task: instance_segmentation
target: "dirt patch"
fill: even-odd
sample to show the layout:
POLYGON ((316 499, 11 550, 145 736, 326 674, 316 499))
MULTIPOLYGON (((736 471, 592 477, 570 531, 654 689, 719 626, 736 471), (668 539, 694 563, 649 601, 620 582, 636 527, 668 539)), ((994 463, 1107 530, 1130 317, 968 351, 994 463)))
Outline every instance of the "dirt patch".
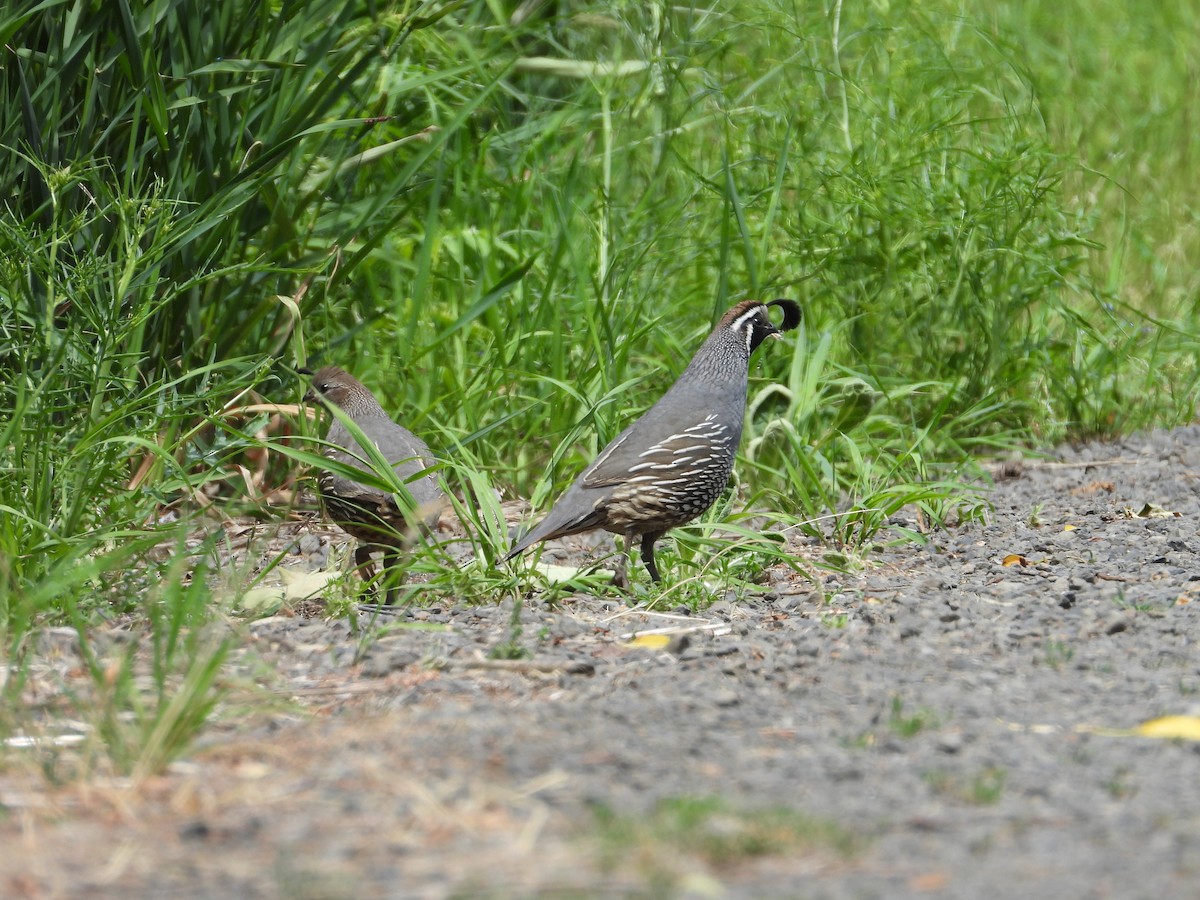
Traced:
MULTIPOLYGON (((1199 428, 1072 450, 1007 472, 995 489, 993 521, 875 552, 861 572, 802 578, 784 567, 764 573, 763 585, 726 594, 700 617, 629 610, 616 598, 580 596, 560 606, 426 607, 356 623, 286 615, 242 624, 224 677, 240 685, 188 758, 137 785, 103 777, 55 788, 13 760, 0 781, 1 891, 10 896, 502 896, 540 894, 683 896, 1192 896, 1200 877, 1200 742, 1138 738, 1122 732, 1156 716, 1200 714, 1200 540, 1196 538, 1199 428), (661 628, 677 631, 668 647, 633 645, 631 635, 661 628), (528 654, 520 660, 491 659, 491 650, 514 641, 528 654)), ((798 557, 820 555, 822 546, 793 538, 798 557)))

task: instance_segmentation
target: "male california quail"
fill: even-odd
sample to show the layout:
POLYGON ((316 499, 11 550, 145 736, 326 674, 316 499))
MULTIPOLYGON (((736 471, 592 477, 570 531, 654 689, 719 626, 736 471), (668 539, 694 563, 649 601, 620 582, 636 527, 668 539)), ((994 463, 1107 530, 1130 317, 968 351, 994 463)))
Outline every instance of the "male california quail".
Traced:
MULTIPOLYGON (((342 409, 393 465, 395 472, 403 480, 417 505, 416 516, 431 528, 447 504, 447 498, 433 473, 409 481, 413 476, 433 464, 433 456, 427 445, 412 433, 392 421, 374 396, 364 385, 340 368, 330 366, 312 372, 312 387, 304 399, 312 401, 319 396, 342 409)), ((369 555, 376 549, 383 549, 385 567, 397 558, 411 534, 411 527, 393 494, 327 470, 319 477, 319 489, 327 516, 361 542, 355 553, 355 564, 367 579, 373 573, 369 555)), ((332 445, 324 448, 327 457, 366 472, 371 470, 370 461, 362 447, 341 422, 334 418, 325 440, 332 445)))
MULTIPOLYGON (((654 583, 660 580, 653 553, 654 544, 667 530, 691 521, 711 507, 728 483, 742 431, 748 388, 749 356, 764 339, 795 327, 800 321, 800 306, 792 300, 778 299, 766 304, 755 301, 740 302, 724 315, 674 385, 646 413, 617 436, 571 486, 541 522, 513 546, 505 559, 513 558, 537 542, 599 528, 624 536, 626 559, 632 556, 635 539, 641 538, 641 556, 654 583), (785 316, 779 329, 772 324, 767 311, 770 306, 781 306, 785 316)), ((617 572, 616 584, 625 584, 627 560, 623 558, 617 572)))

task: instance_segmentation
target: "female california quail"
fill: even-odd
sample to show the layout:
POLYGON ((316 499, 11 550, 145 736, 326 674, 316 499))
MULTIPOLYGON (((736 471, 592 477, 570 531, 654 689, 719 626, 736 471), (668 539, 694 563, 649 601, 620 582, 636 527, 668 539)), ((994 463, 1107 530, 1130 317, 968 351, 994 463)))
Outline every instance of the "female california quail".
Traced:
POLYGON ((556 503, 544 520, 515 544, 504 559, 511 559, 539 541, 600 528, 625 537, 626 558, 621 561, 616 578, 617 585, 625 584, 627 564, 636 539, 641 538, 641 556, 654 583, 660 580, 653 553, 654 543, 668 530, 697 518, 714 503, 729 481, 742 431, 748 388, 748 367, 751 354, 764 339, 795 327, 800 321, 800 306, 792 300, 778 299, 766 304, 755 301, 740 302, 724 315, 674 385, 648 411, 614 439, 556 503), (772 324, 767 311, 770 306, 781 306, 785 316, 779 329, 772 324))
MULTIPOLYGON (((324 367, 312 374, 312 387, 304 399, 311 401, 319 396, 341 408, 390 462, 417 504, 416 517, 432 528, 447 503, 447 498, 433 473, 412 480, 408 480, 433 464, 433 456, 428 446, 411 432, 392 421, 374 396, 364 385, 339 367, 324 367)), ((369 555, 376 549, 383 550, 385 567, 393 563, 411 536, 412 513, 408 518, 398 505, 394 494, 326 470, 319 477, 319 490, 327 516, 361 542, 355 553, 355 564, 367 579, 373 573, 369 555)), ((325 456, 365 472, 372 470, 367 455, 342 422, 334 418, 326 437, 325 456)))

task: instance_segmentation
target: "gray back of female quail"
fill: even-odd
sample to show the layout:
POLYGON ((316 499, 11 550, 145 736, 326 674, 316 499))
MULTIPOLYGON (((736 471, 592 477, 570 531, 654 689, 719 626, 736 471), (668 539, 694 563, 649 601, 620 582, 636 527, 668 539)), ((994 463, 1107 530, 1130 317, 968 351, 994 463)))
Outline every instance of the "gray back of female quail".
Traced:
MULTIPOLYGON (((434 465, 433 453, 425 442, 394 422, 381 409, 378 415, 356 416, 355 421, 367 439, 373 442, 387 459, 396 461, 393 468, 410 492, 419 510, 444 499, 444 494, 434 474, 430 473, 411 481, 407 480, 434 465)), ((339 498, 369 500, 386 505, 395 505, 393 494, 332 472, 322 474, 320 487, 323 494, 339 498)), ((364 461, 366 453, 342 423, 335 419, 331 425, 325 439, 338 447, 327 448, 327 457, 365 471, 364 461), (353 453, 343 448, 355 448, 353 453)))

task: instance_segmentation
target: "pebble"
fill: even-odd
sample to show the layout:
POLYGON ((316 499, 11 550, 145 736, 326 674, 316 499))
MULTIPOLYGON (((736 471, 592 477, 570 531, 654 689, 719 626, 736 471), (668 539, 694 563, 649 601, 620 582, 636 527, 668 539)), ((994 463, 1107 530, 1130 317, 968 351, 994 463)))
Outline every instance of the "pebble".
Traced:
POLYGON ((369 651, 361 664, 360 669, 362 676, 369 678, 376 678, 383 677, 394 671, 405 668, 417 662, 419 658, 417 653, 411 650, 403 649, 390 649, 381 651, 375 650, 369 651))

